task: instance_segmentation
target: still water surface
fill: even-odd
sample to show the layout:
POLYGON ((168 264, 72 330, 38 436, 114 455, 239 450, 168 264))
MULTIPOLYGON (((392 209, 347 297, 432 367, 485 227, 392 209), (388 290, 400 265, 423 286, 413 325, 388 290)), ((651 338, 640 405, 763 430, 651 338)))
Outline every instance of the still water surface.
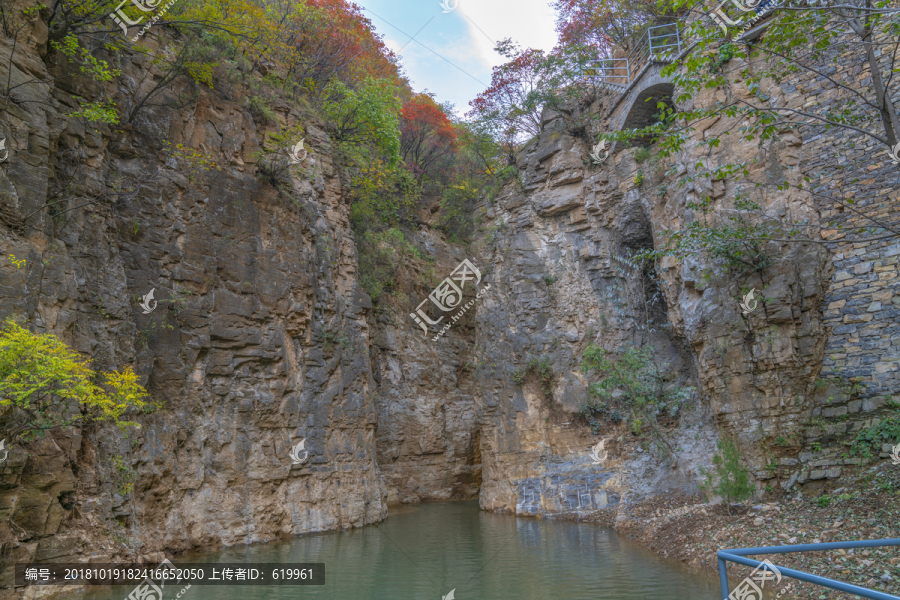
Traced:
MULTIPOLYGON (((455 588, 455 600, 713 600, 718 597, 717 582, 712 575, 691 571, 676 561, 666 560, 617 535, 612 529, 591 525, 480 512, 477 501, 402 506, 391 510, 389 518, 381 524, 343 532, 310 535, 279 542, 178 557, 173 563, 200 562, 325 562, 327 585, 286 587, 246 586, 192 586, 179 600, 439 600, 455 588)), ((134 586, 112 586, 80 596, 85 600, 124 600, 134 586)), ((169 600, 182 588, 166 586, 165 600, 169 600)))

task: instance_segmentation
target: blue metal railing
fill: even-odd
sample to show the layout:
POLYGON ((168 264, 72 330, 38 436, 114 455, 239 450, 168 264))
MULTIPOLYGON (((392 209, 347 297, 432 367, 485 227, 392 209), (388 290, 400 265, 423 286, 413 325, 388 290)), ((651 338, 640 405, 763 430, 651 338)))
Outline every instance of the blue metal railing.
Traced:
POLYGON ((872 540, 779 546, 743 549, 721 550, 717 552, 720 582, 723 600, 728 600, 730 594, 727 573, 727 561, 753 567, 773 574, 777 574, 840 591, 847 592, 872 600, 900 600, 900 596, 888 594, 772 564, 765 564, 761 561, 745 558, 746 555, 781 554, 800 552, 887 546, 900 546, 900 538, 892 539, 872 540))

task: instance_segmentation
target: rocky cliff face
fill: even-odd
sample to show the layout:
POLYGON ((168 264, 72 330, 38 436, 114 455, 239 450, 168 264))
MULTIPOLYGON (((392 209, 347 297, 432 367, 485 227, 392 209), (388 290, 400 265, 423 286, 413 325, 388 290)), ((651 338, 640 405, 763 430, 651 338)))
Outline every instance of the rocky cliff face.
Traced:
POLYGON ((431 291, 427 286, 437 283, 434 279, 446 277, 467 257, 462 249, 448 244, 424 228, 413 241, 432 262, 416 265, 417 276, 406 285, 394 313, 374 318, 377 334, 372 345, 373 374, 377 387, 376 405, 378 409, 377 448, 378 460, 390 503, 403 503, 476 498, 479 492, 481 479, 481 447, 475 415, 475 397, 480 393, 472 375, 475 331, 474 320, 470 317, 457 323, 438 344, 432 341, 433 335, 426 335, 409 316, 431 291))
MULTIPOLYGON (((0 239, 3 255, 27 261, 20 268, 6 260, 0 270, 0 315, 27 318, 38 330, 54 332, 104 370, 133 364, 162 408, 139 418, 143 428, 123 434, 115 428, 95 427, 59 432, 39 443, 13 447, 3 473, 0 509, 9 528, 4 540, 4 582, 8 582, 11 563, 33 560, 76 560, 259 541, 283 535, 365 525, 385 518, 387 501, 376 458, 377 407, 370 358, 370 301, 357 285, 355 244, 349 226, 348 185, 332 162, 329 139, 309 117, 283 105, 278 118, 304 124, 309 158, 277 189, 253 176, 263 134, 241 100, 205 90, 190 108, 152 107, 129 127, 89 129, 66 112, 45 85, 18 86, 1 125, 11 153, 0 167, 0 191, 5 223, 0 239), (199 150, 216 161, 219 168, 205 169, 166 149, 178 144, 199 150), (287 452, 304 437, 310 458, 303 465, 293 465, 287 452), (146 315, 137 303, 153 288, 158 307, 146 315), (128 539, 129 550, 109 542, 128 539)), ((47 34, 34 27, 30 44, 19 41, 12 65, 12 83, 51 76, 38 54, 47 34)), ((145 70, 155 68, 135 56, 109 56, 124 73, 114 94, 128 97, 127 82, 144 80, 145 70)), ((165 92, 164 105, 191 91, 185 83, 165 92)))
POLYGON ((584 143, 566 132, 564 119, 545 111, 544 132, 520 153, 521 182, 510 183, 489 212, 498 235, 483 251, 485 260, 493 265, 496 291, 479 312, 479 342, 485 346, 484 356, 494 373, 483 368, 489 386, 482 398, 484 486, 480 500, 484 508, 528 514, 584 513, 618 506, 624 496, 672 490, 695 491, 696 466, 711 453, 716 435, 708 405, 695 393, 687 405, 673 444, 681 448, 678 470, 663 467, 641 447, 628 459, 625 447, 635 445, 611 424, 596 436, 574 415, 587 401, 588 376, 581 370, 581 356, 589 344, 652 346, 673 380, 688 384, 696 380, 696 364, 683 339, 666 326, 668 297, 658 307, 646 303, 653 284, 627 264, 628 253, 652 246, 654 230, 646 197, 632 181, 636 166, 628 151, 599 168, 589 166, 584 143), (607 460, 599 466, 589 457, 588 448, 606 438, 607 460), (550 377, 536 377, 531 364, 550 364, 550 377))
MULTIPOLYGON (((0 54, 13 56, 11 77, 15 90, 1 130, 11 153, 0 167, 0 248, 17 259, 0 264, 0 315, 27 319, 38 331, 53 332, 104 370, 132 364, 161 408, 137 419, 143 428, 126 432, 95 425, 56 432, 38 442, 15 446, 2 470, 0 509, 4 521, 2 585, 10 585, 14 562, 104 560, 159 556, 159 552, 258 542, 286 535, 362 526, 384 519, 388 503, 473 498, 480 487, 480 451, 468 354, 475 327, 471 318, 448 335, 450 349, 423 342, 413 320, 374 308, 358 283, 356 245, 349 223, 350 183, 334 162, 330 140, 314 117, 284 103, 276 108, 283 126, 302 124, 308 157, 300 166, 257 172, 268 129, 248 110, 246 98, 199 88, 180 80, 129 126, 93 128, 64 115, 69 109, 47 87, 26 83, 60 74, 75 78, 74 91, 85 85, 71 66, 43 62, 48 37, 36 18, 16 41, 0 39, 0 54), (309 460, 294 466, 288 452, 303 438, 309 460), (139 304, 151 289, 158 306, 147 315, 139 304), (200 97, 189 108, 175 108, 178 98, 197 93, 200 97)), ((408 287, 412 296, 427 294, 427 273, 450 272, 466 254, 424 229, 417 242, 430 260, 408 287)), ((147 86, 161 74, 139 55, 103 57, 124 74, 107 92, 127 107, 134 83, 147 86)), ((151 48, 166 41, 149 32, 151 48)))
MULTIPOLYGON (((309 155, 302 165, 268 178, 256 174, 267 130, 237 92, 215 92, 180 79, 126 126, 98 127, 66 115, 75 107, 52 86, 27 83, 67 75, 58 89, 95 96, 98 89, 67 65, 46 61, 47 34, 36 17, 16 41, 0 37, 0 57, 12 56, 10 79, 15 88, 0 125, 10 151, 0 168, 0 254, 17 259, 0 263, 0 316, 24 317, 36 330, 54 332, 105 370, 133 364, 161 406, 129 434, 97 425, 54 433, 41 441, 14 447, 0 471, 2 585, 9 585, 14 562, 100 560, 273 539, 279 536, 360 526, 385 518, 388 503, 480 497, 483 508, 532 515, 583 514, 605 508, 624 517, 626 502, 651 494, 696 491, 700 467, 708 463, 720 431, 736 438, 760 485, 793 486, 836 478, 845 463, 831 443, 874 422, 898 391, 897 248, 881 241, 828 251, 821 245, 771 244, 774 263, 762 273, 735 275, 698 260, 665 260, 654 274, 634 270, 629 253, 659 245, 662 232, 698 218, 687 205, 702 195, 732 198, 738 191, 715 180, 677 185, 698 161, 723 153, 752 162, 752 178, 817 176, 822 145, 837 142, 821 132, 801 132, 761 146, 731 142, 712 150, 698 143, 724 123, 702 123, 683 156, 638 162, 637 149, 618 148, 600 165, 591 164, 585 140, 569 132, 561 115, 546 111, 543 132, 519 154, 519 174, 485 210, 482 235, 470 249, 453 246, 425 226, 413 241, 428 260, 409 259, 410 276, 395 299, 375 309, 359 285, 356 243, 349 224, 350 184, 333 159, 330 140, 314 117, 284 102, 276 116, 285 125, 302 124, 309 155), (614 348, 651 345, 668 383, 693 390, 666 428, 677 455, 674 469, 624 425, 604 421, 596 432, 576 418, 592 379, 579 366, 589 344, 614 348), (480 268, 485 296, 439 340, 407 316, 466 257, 480 268), (760 309, 744 316, 739 305, 742 287, 764 291, 760 309), (287 452, 304 438, 309 460, 293 466, 287 452), (607 459, 596 465, 586 451, 603 438, 607 459), (145 315, 138 302, 153 288, 159 306, 145 315), (216 161, 213 168, 177 144, 216 161)), ((104 91, 124 106, 159 73, 140 55, 103 56, 124 73, 104 91)), ((757 198, 768 215, 799 220, 846 219, 824 212, 811 193, 787 192, 757 198)), ((817 94, 812 81, 789 81, 783 89, 799 106, 817 94)), ((612 127, 615 98, 608 94, 588 108, 612 127)), ((896 189, 872 201, 897 203, 896 189)), ((149 44, 165 44, 151 29, 149 44)))
MULTIPOLYGON (((671 491, 694 493, 721 433, 736 440, 745 461, 753 468, 759 494, 796 490, 798 484, 820 486, 840 476, 842 465, 859 464, 860 458, 847 458, 843 441, 884 417, 886 403, 900 401, 896 367, 898 343, 897 247, 882 239, 851 245, 772 241, 764 247, 772 263, 761 271, 736 272, 699 257, 679 261, 667 256, 650 275, 637 272, 628 258, 633 251, 660 247, 666 230, 676 230, 704 215, 688 206, 706 195, 721 202, 715 217, 727 218, 731 200, 743 192, 730 183, 695 178, 697 163, 746 162, 751 182, 812 182, 804 190, 748 191, 767 218, 820 225, 823 239, 840 240, 846 230, 865 222, 858 212, 845 214, 822 200, 822 191, 838 184, 836 162, 822 164, 822 147, 841 143, 841 135, 815 128, 783 132, 777 142, 747 143, 727 138, 715 149, 701 142, 727 127, 718 118, 698 124, 683 152, 663 160, 620 145, 599 165, 590 159, 588 142, 566 128, 581 111, 598 116, 602 131, 649 124, 644 96, 657 100, 676 97, 678 91, 652 72, 624 97, 612 90, 588 107, 574 107, 571 114, 544 113, 543 131, 518 155, 521 181, 509 183, 488 212, 491 235, 479 255, 498 283, 478 313, 477 339, 488 367, 480 371, 486 389, 478 404, 484 465, 483 507, 527 514, 580 514, 610 507, 625 519, 628 500, 671 491), (674 468, 659 465, 626 428, 608 423, 597 437, 575 422, 572 413, 586 403, 589 377, 578 369, 581 355, 590 342, 615 350, 648 344, 673 381, 695 390, 667 434, 677 451, 674 468), (759 309, 744 315, 739 301, 749 287, 763 293, 759 309), (599 466, 588 457, 589 446, 605 438, 609 457, 599 466), (541 384, 528 366, 549 364, 551 375, 541 384)), ((856 152, 857 163, 865 166, 854 189, 872 215, 898 204, 898 189, 888 187, 889 162, 867 162, 856 152)), ((815 81, 796 77, 777 86, 767 81, 766 94, 785 94, 791 106, 801 107, 820 91, 815 81)), ((701 106, 748 96, 748 89, 705 90, 692 100, 701 106)), ((840 101, 838 91, 826 101, 840 101)))

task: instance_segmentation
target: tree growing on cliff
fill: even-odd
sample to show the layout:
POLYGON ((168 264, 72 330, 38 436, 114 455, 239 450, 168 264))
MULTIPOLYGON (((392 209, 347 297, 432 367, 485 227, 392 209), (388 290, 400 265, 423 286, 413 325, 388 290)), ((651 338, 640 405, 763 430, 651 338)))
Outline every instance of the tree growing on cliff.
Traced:
POLYGON ((400 142, 399 113, 401 105, 397 90, 389 80, 368 77, 358 86, 352 87, 340 81, 335 80, 328 84, 322 110, 329 122, 333 137, 349 151, 353 146, 375 146, 384 154, 390 164, 396 164, 400 157, 400 142))
POLYGON ((450 175, 448 167, 453 154, 457 152, 457 131, 454 125, 443 111, 427 93, 416 95, 403 106, 400 113, 400 152, 406 167, 418 177, 425 176, 432 180, 445 179, 450 175))
POLYGON ((596 48, 583 44, 564 44, 556 47, 549 53, 532 49, 522 49, 507 38, 499 43, 496 50, 508 59, 507 63, 494 68, 491 86, 470 103, 471 109, 467 114, 482 131, 489 131, 507 153, 507 164, 515 164, 515 154, 525 141, 538 135, 541 131, 543 110, 554 110, 563 120, 569 133, 591 139, 589 131, 596 116, 588 111, 578 110, 595 98, 596 89, 591 81, 583 79, 583 70, 596 55, 596 48))
POLYGON ((490 124, 502 142, 511 149, 525 139, 540 134, 542 105, 540 101, 539 89, 541 85, 542 67, 546 55, 540 50, 530 49, 522 49, 509 39, 504 39, 494 49, 509 61, 494 68, 490 87, 470 102, 471 110, 468 114, 474 120, 490 124))
POLYGON ((285 34, 285 44, 291 48, 286 60, 287 78, 299 82, 303 89, 313 97, 319 97, 329 82, 336 79, 349 84, 358 83, 367 77, 392 79, 399 85, 401 81, 397 67, 398 57, 386 47, 369 19, 365 17, 360 7, 345 0, 309 0, 301 4, 284 19, 282 29, 285 34))
POLYGON ((561 46, 586 46, 592 48, 598 56, 609 56, 617 48, 630 50, 635 37, 643 31, 648 25, 657 24, 667 19, 659 14, 656 0, 639 0, 635 2, 619 0, 555 0, 552 5, 556 9, 558 17, 556 28, 561 46))
POLYGON ((744 501, 751 496, 754 490, 749 478, 749 471, 742 466, 740 454, 735 442, 730 439, 720 439, 717 443, 718 453, 713 456, 713 467, 711 471, 705 473, 705 490, 715 493, 721 496, 725 502, 729 514, 731 514, 731 503, 744 501))
POLYGON ((130 367, 120 372, 116 371, 98 374, 89 367, 87 361, 52 334, 34 334, 8 318, 0 330, 0 406, 4 415, 3 421, 10 441, 40 437, 48 431, 71 425, 86 419, 112 422, 123 428, 129 426, 140 427, 137 423, 122 419, 130 410, 151 410, 152 402, 145 389, 138 383, 137 376, 130 367))
POLYGON ((630 414, 630 423, 634 431, 639 434, 645 425, 649 426, 653 437, 659 447, 674 465, 676 461, 676 451, 660 427, 658 417, 667 413, 671 417, 675 416, 686 399, 690 397, 691 390, 673 382, 664 365, 657 361, 651 346, 627 347, 617 352, 610 351, 592 343, 583 351, 581 367, 585 373, 594 373, 600 376, 600 381, 589 383, 588 392, 590 398, 604 402, 604 407, 597 406, 600 412, 617 412, 611 404, 616 404, 625 412, 630 414))

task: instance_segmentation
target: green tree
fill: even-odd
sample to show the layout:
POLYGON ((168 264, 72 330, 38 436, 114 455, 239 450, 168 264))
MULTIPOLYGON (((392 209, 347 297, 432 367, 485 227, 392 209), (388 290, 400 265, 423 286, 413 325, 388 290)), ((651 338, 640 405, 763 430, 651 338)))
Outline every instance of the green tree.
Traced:
POLYGON ((720 495, 725 500, 728 511, 731 515, 730 504, 735 501, 740 502, 750 497, 754 490, 750 482, 748 470, 742 466, 740 454, 735 441, 728 439, 720 439, 717 443, 718 453, 713 456, 713 470, 706 474, 706 488, 720 495))
POLYGON ((397 89, 390 80, 368 77, 354 89, 342 82, 335 80, 328 85, 322 111, 328 120, 335 140, 348 146, 374 145, 386 155, 391 165, 396 164, 400 155, 400 139, 399 116, 401 101, 397 94, 397 89))
POLYGON ((456 240, 469 241, 479 221, 476 211, 476 206, 481 197, 481 190, 474 186, 469 182, 462 180, 459 185, 450 185, 444 190, 440 205, 441 211, 438 226, 456 240))
MULTIPOLYGON (((593 401, 600 400, 606 404, 606 410, 610 404, 616 404, 631 414, 631 425, 637 434, 645 424, 649 425, 658 445, 674 464, 675 450, 662 431, 658 421, 658 415, 668 412, 670 416, 675 416, 683 403, 690 396, 691 388, 682 387, 670 381, 671 377, 667 372, 667 365, 656 360, 651 346, 628 347, 618 352, 611 352, 592 343, 583 353, 581 366, 584 373, 595 372, 603 378, 598 382, 589 383, 588 392, 593 401)), ((599 412, 605 412, 595 405, 599 412)))
POLYGON ((34 334, 9 318, 0 329, 0 407, 12 422, 8 435, 12 441, 18 438, 29 439, 43 436, 47 431, 74 424, 83 419, 112 422, 123 428, 127 426, 140 427, 137 423, 122 418, 130 409, 150 410, 152 405, 149 395, 138 382, 137 376, 130 367, 120 372, 97 373, 90 369, 87 361, 52 334, 34 334))

